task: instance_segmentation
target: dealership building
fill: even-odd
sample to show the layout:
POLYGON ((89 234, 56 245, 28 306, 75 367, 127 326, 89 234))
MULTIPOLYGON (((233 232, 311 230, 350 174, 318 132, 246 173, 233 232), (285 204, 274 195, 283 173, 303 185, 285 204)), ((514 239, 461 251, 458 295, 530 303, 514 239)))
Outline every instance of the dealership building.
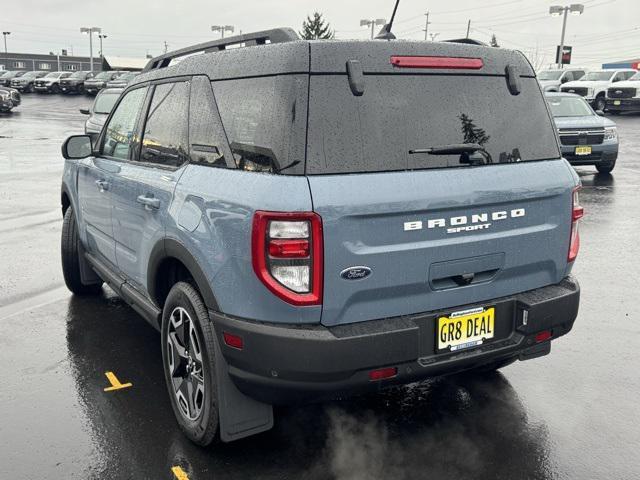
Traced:
MULTIPOLYGON (((0 71, 5 70, 30 71, 36 70, 43 71, 86 71, 90 70, 90 58, 81 56, 72 56, 66 55, 14 53, 0 53, 0 71)), ((102 57, 96 56, 93 60, 93 71, 110 70, 123 70, 138 71, 142 69, 149 60, 146 58, 134 58, 107 56, 102 57)))

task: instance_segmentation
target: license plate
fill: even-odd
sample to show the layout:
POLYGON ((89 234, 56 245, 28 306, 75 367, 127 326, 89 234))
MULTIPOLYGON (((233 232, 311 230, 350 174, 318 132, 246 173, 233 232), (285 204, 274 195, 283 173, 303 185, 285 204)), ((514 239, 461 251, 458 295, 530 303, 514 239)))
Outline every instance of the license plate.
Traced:
POLYGON ((590 155, 592 152, 592 147, 590 146, 577 146, 575 149, 575 155, 590 155))
POLYGON ((455 351, 480 345, 485 341, 494 337, 495 331, 495 307, 479 307, 454 313, 438 318, 437 342, 439 351, 444 350, 455 351))
POLYGON ((616 100, 612 103, 617 106, 621 105, 621 101, 620 100, 616 100))

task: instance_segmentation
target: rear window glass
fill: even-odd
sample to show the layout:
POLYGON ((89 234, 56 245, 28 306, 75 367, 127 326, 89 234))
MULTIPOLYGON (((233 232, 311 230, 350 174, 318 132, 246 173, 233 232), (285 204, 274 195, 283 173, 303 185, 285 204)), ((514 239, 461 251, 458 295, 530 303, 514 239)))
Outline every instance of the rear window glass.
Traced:
POLYGON ((263 77, 216 81, 212 82, 213 89, 221 117, 237 167, 246 170, 288 174, 304 174, 305 141, 307 114, 307 75, 283 75, 263 77))
POLYGON ((560 157, 552 123, 535 78, 521 78, 521 93, 517 95, 510 94, 504 77, 445 75, 365 75, 365 93, 360 97, 352 95, 346 75, 312 75, 310 82, 308 143, 306 173, 317 174, 385 171, 451 167, 460 167, 461 154, 433 155, 425 153, 409 154, 409 150, 422 149, 466 143, 479 143, 490 156, 492 163, 549 159, 560 157))

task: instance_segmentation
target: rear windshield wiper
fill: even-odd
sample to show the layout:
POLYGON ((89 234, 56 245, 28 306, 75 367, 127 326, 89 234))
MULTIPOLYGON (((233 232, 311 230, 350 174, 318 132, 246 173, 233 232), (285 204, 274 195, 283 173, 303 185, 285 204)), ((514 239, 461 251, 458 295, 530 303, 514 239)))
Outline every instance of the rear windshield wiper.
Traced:
POLYGON ((455 144, 436 146, 420 149, 415 149, 409 150, 409 154, 449 155, 460 154, 460 163, 472 165, 481 165, 489 163, 493 163, 491 156, 482 145, 475 143, 465 143, 463 144, 455 144))

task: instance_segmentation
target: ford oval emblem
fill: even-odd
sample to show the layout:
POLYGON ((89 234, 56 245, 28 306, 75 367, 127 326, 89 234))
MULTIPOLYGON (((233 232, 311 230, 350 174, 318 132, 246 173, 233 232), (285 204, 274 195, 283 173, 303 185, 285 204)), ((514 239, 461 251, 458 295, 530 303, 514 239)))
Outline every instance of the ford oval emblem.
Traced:
POLYGON ((369 276, 372 272, 371 268, 364 266, 354 266, 345 269, 341 271, 340 275, 343 279, 348 280, 360 280, 365 278, 369 276))

